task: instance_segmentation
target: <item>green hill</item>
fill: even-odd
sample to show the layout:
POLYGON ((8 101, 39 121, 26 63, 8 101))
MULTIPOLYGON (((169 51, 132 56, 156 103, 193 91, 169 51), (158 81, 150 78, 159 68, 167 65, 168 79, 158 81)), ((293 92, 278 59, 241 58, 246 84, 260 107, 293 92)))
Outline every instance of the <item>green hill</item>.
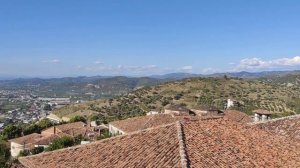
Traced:
POLYGON ((297 73, 293 73, 282 76, 273 76, 266 78, 268 77, 260 78, 259 80, 272 84, 279 85, 287 86, 288 87, 299 87, 300 85, 300 74, 299 72, 297 73))
POLYGON ((79 110, 89 109, 98 112, 100 117, 108 120, 121 119, 134 116, 143 115, 148 111, 154 109, 159 110, 163 110, 164 106, 172 103, 185 105, 189 108, 198 108, 202 106, 215 106, 221 109, 223 109, 228 98, 240 101, 242 105, 238 109, 251 115, 252 110, 259 108, 265 109, 271 111, 276 116, 290 115, 296 113, 300 113, 300 97, 299 99, 300 91, 299 87, 288 87, 280 85, 270 84, 263 81, 228 78, 190 78, 187 79, 166 83, 151 87, 146 87, 139 89, 127 94, 110 99, 105 99, 89 102, 84 104, 67 106, 54 112, 56 114, 60 116, 64 116, 79 110))

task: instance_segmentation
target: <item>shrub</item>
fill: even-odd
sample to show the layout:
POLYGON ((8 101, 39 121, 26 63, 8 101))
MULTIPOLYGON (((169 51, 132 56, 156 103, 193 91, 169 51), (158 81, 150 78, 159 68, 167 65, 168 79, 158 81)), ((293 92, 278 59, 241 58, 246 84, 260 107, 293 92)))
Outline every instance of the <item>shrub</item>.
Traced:
POLYGON ((70 121, 71 123, 76 122, 82 121, 82 122, 86 123, 86 119, 84 117, 80 116, 76 116, 70 119, 70 121))
POLYGON ((47 151, 52 151, 64 148, 74 146, 75 144, 75 140, 71 137, 67 136, 63 136, 65 137, 62 137, 53 141, 48 147, 49 148, 44 149, 47 151))
POLYGON ((10 157, 10 152, 8 147, 5 142, 6 141, 0 141, 0 167, 6 167, 6 165, 10 157))

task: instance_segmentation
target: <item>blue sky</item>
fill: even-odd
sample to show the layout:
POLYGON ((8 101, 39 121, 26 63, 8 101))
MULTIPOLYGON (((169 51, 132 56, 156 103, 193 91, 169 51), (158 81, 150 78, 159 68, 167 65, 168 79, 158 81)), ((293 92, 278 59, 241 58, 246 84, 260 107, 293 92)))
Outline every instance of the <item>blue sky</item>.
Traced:
POLYGON ((159 0, 111 0, 107 1, 101 0, 9 0, 0 0, 0 75, 39 76, 120 75, 127 75, 138 76, 176 72, 207 73, 230 71, 238 71, 287 70, 300 69, 300 22, 299 17, 300 1, 292 0, 287 1, 277 0, 199 0, 195 1, 159 0))

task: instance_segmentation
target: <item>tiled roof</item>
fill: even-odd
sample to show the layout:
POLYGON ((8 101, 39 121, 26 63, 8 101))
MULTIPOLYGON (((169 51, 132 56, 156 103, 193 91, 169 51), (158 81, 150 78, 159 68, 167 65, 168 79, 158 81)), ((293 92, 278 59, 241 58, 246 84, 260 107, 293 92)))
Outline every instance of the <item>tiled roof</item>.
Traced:
POLYGON ((254 113, 263 114, 267 114, 265 115, 273 114, 271 112, 263 109, 258 109, 253 111, 254 113))
POLYGON ((38 139, 37 138, 35 144, 38 145, 48 145, 56 139, 60 138, 60 136, 55 135, 52 135, 48 136, 44 136, 38 139))
POLYGON ((251 128, 238 123, 222 119, 217 119, 215 120, 204 120, 200 122, 192 122, 183 124, 183 129, 185 137, 186 151, 190 167, 195 167, 199 168, 204 167, 300 167, 300 144, 298 143, 276 135, 268 133, 262 130, 255 128, 251 128))
POLYGON ((140 130, 158 126, 176 122, 176 118, 169 114, 155 114, 153 115, 143 116, 139 117, 131 118, 124 120, 123 120, 112 122, 110 124, 126 133, 134 132, 140 130))
POLYGON ((43 131, 42 132, 43 135, 49 134, 48 135, 54 134, 54 129, 56 129, 56 134, 60 136, 70 136, 85 135, 90 132, 93 132, 91 127, 88 125, 82 122, 74 122, 76 123, 71 123, 55 126, 47 129, 43 131))
POLYGON ((57 133, 58 134, 54 134, 54 127, 52 127, 44 131, 40 134, 35 133, 31 134, 18 138, 9 140, 10 142, 19 143, 17 144, 25 145, 25 148, 30 148, 28 149, 34 148, 35 145, 47 145, 54 141, 56 139, 63 136, 70 136, 85 135, 93 132, 90 127, 86 126, 85 127, 83 122, 76 122, 74 123, 67 124, 56 126, 55 125, 57 133))
POLYGON ((184 106, 175 104, 169 104, 171 105, 167 105, 165 108, 165 109, 175 111, 189 112, 190 110, 184 106))
POLYGON ((136 133, 104 140, 86 145, 79 146, 52 152, 44 153, 39 155, 22 158, 19 159, 22 164, 30 168, 48 168, 52 167, 59 168, 65 168, 69 167, 84 168, 95 167, 99 168, 114 167, 180 167, 179 143, 177 136, 177 128, 175 123, 170 125, 136 133))
POLYGON ((68 131, 72 129, 83 128, 87 126, 85 123, 81 122, 73 122, 75 123, 70 123, 56 126, 56 130, 57 129, 63 132, 68 131))
POLYGON ((35 145, 47 145, 51 142, 59 137, 55 135, 43 135, 35 133, 18 138, 9 140, 11 142, 13 142, 21 145, 25 145, 25 148, 30 148, 28 149, 34 148, 35 145))
POLYGON ((175 123, 132 133, 88 144, 29 157, 19 158, 20 162, 27 168, 36 168, 53 167, 62 168, 75 167, 79 168, 90 167, 198 167, 196 168, 206 167, 300 167, 300 146, 299 142, 286 137, 273 134, 257 128, 235 122, 225 119, 207 119, 205 120, 191 121, 183 123, 175 123))
POLYGON ((295 116, 289 117, 282 119, 272 120, 268 122, 256 124, 255 126, 257 127, 273 133, 289 137, 290 138, 295 138, 300 140, 300 115, 295 116))
POLYGON ((39 134, 35 133, 34 133, 32 134, 31 134, 21 137, 9 140, 10 142, 19 143, 17 144, 22 144, 26 143, 24 144, 33 143, 37 141, 35 140, 43 137, 43 136, 39 134))
POLYGON ((235 110, 226 110, 224 113, 224 118, 227 119, 237 122, 243 123, 247 123, 252 122, 251 116, 250 118, 247 114, 246 114, 242 112, 235 110))

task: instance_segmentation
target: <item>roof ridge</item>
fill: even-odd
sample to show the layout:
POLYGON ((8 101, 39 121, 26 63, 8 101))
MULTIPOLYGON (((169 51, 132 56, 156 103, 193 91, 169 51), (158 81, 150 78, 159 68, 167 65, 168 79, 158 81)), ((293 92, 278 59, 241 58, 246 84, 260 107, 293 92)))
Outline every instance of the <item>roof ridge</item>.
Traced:
POLYGON ((184 135, 182 125, 180 121, 178 121, 177 123, 176 121, 177 133, 177 134, 179 142, 179 152, 181 159, 181 167, 184 168, 188 168, 188 158, 186 152, 186 148, 184 140, 184 135))

